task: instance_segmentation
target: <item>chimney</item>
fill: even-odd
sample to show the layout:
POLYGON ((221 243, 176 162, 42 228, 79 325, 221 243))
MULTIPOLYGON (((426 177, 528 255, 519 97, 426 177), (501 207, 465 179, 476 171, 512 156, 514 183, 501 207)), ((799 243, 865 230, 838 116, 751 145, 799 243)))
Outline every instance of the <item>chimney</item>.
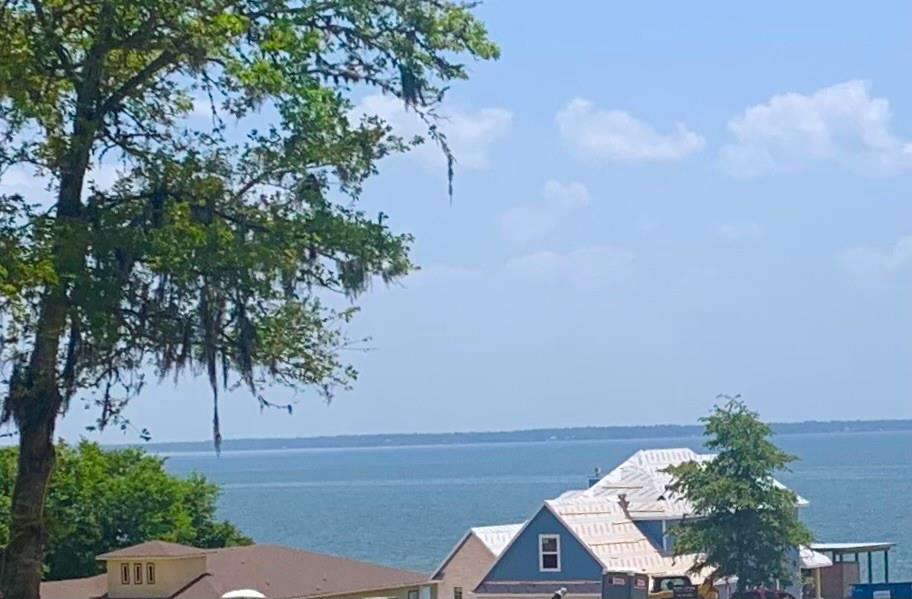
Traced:
POLYGON ((630 505, 630 503, 625 492, 620 494, 618 494, 618 503, 623 511, 625 515, 629 516, 628 510, 630 505))
POLYGON ((588 479, 587 489, 594 486, 600 481, 602 477, 600 468, 596 467, 593 474, 588 479))

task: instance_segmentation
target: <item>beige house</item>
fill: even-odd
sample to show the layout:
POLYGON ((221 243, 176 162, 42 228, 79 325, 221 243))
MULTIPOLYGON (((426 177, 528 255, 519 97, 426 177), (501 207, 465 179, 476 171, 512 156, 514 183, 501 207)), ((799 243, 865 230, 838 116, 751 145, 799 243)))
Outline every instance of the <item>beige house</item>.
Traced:
POLYGON ((474 591, 496 559, 522 527, 522 524, 513 524, 472 528, 462 538, 432 576, 432 580, 438 582, 438 594, 440 599, 476 599, 474 591))
POLYGON ((242 589, 253 589, 272 599, 437 599, 436 582, 429 581, 426 574, 395 569, 334 556, 271 545, 257 545, 208 550, 159 541, 152 541, 101 555, 97 558, 106 564, 106 573, 94 577, 41 583, 41 599, 220 599, 226 592, 242 589))

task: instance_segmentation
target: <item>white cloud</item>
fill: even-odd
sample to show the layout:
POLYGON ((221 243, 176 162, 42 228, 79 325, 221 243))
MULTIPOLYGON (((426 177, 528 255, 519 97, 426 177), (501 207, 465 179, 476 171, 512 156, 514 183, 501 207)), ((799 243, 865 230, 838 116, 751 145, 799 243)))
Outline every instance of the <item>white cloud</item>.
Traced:
POLYGON ((590 196, 587 189, 582 183, 576 182, 562 183, 555 180, 548 180, 541 193, 541 200, 531 204, 516 206, 504 213, 501 218, 501 227, 506 237, 513 241, 527 241, 549 233, 565 220, 572 212, 590 203, 590 196))
POLYGON ((24 166, 16 165, 5 170, 0 177, 0 195, 20 195, 28 201, 37 203, 41 205, 50 205, 54 196, 53 192, 48 190, 49 177, 37 175, 33 169, 24 166))
POLYGON ((691 131, 681 123, 677 124, 673 132, 665 134, 658 132, 650 125, 623 111, 601 109, 585 99, 575 98, 557 114, 556 119, 562 138, 583 156, 612 161, 672 161, 681 159, 704 148, 706 143, 703 137, 691 131))
POLYGON ((870 174, 890 174, 912 166, 912 143, 900 139, 891 131, 891 115, 888 99, 871 97, 867 83, 860 81, 847 81, 809 94, 789 93, 774 96, 766 103, 752 106, 728 123, 728 128, 735 136, 736 142, 723 148, 721 154, 723 165, 736 176, 753 176, 772 171, 795 171, 813 162, 832 162, 855 171, 870 174))
POLYGON ((512 259, 507 264, 508 271, 515 275, 532 282, 582 288, 590 288, 622 285, 633 277, 636 255, 632 252, 621 248, 609 246, 593 246, 565 252, 540 251, 512 259))
POLYGON ((743 241, 753 241, 761 239, 765 236, 765 230, 759 224, 752 222, 737 222, 733 223, 724 223, 717 226, 716 233, 722 240, 734 242, 743 241))
POLYGON ((857 275, 887 275, 906 270, 912 268, 912 236, 904 236, 893 245, 882 247, 860 245, 838 252, 836 256, 836 263, 850 273, 857 275))
MULTIPOLYGON (((465 112, 441 110, 442 119, 438 127, 445 134, 459 166, 472 169, 483 169, 489 165, 491 146, 509 132, 512 122, 512 112, 501 108, 485 108, 471 113, 465 112)), ((426 133, 427 127, 412 111, 407 111, 400 100, 395 97, 379 94, 365 96, 351 112, 358 117, 365 114, 379 116, 389 123, 397 134, 407 139, 426 133)), ((429 140, 410 153, 435 167, 446 163, 439 148, 429 140)))

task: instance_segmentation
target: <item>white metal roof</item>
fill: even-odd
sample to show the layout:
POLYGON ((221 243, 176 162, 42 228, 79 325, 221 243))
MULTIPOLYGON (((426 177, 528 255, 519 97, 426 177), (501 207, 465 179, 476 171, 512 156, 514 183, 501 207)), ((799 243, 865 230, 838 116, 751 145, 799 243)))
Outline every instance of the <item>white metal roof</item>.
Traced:
POLYGON ((525 524, 508 524, 506 525, 496 525, 470 528, 461 538, 437 568, 431 578, 437 578, 453 557, 465 543, 470 536, 475 536, 485 545, 495 558, 499 556, 525 524))
POLYGON ((814 543, 810 546, 812 550, 823 552, 850 553, 862 553, 883 551, 891 549, 895 544, 891 542, 856 542, 854 543, 814 543))
MULTIPOLYGON (((693 510, 689 501, 682 497, 671 494, 666 488, 672 483, 672 476, 664 471, 671 466, 693 461, 701 463, 710 461, 716 457, 712 454, 699 454, 688 448, 672 448, 668 449, 651 449, 638 451, 610 472, 590 488, 574 496, 565 493, 561 498, 617 498, 623 494, 629 503, 628 512, 633 519, 666 519, 685 516, 691 514, 693 510)), ((805 499, 798 497, 798 506, 803 507, 809 504, 805 499)), ((785 488, 780 482, 774 481, 777 486, 785 488)))
POLYGON ((506 525, 500 525, 480 527, 474 527, 470 529, 471 534, 474 534, 495 556, 499 556, 517 533, 523 528, 523 524, 510 524, 506 525))
MULTIPOLYGON (((698 453, 686 448, 639 450, 589 489, 567 491, 555 499, 546 502, 546 506, 586 548, 605 569, 643 572, 652 575, 684 575, 694 563, 696 555, 674 557, 663 554, 662 549, 653 544, 637 526, 633 520, 646 519, 668 519, 692 514, 691 504, 682 498, 671 497, 666 489, 671 482, 671 476, 662 471, 669 466, 691 461, 704 462, 714 459, 715 455, 698 453), (629 503, 626 513, 618 500, 622 493, 629 503)), ((469 535, 476 535, 496 556, 500 556, 526 524, 512 524, 472 528, 454 549, 455 553, 469 535)), ((690 574, 695 583, 702 583, 702 577, 690 574)), ((807 558, 817 560, 818 556, 810 552, 807 558)), ((807 505, 806 501, 799 497, 799 505, 807 505)), ((451 558, 452 552, 441 567, 451 558)))
POLYGON ((662 553, 625 514, 615 499, 580 498, 574 501, 546 501, 548 507, 589 550, 605 569, 632 571, 666 575, 683 574, 693 565, 695 556, 682 556, 675 559, 662 553))

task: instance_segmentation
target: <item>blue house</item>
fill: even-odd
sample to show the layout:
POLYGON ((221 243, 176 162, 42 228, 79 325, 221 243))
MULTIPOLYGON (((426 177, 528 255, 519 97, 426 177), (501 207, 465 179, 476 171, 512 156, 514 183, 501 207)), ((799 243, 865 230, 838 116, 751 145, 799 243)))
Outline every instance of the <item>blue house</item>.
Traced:
MULTIPOLYGON (((548 501, 525 524, 497 558, 474 592, 479 599, 514 599, 519 596, 550 598, 562 588, 568 596, 598 596, 601 590, 602 574, 608 572, 629 572, 644 573, 653 577, 684 575, 694 563, 696 555, 673 557, 674 540, 670 532, 674 525, 693 513, 692 506, 683 498, 670 496, 666 489, 672 479, 664 471, 668 466, 685 462, 711 460, 714 456, 697 454, 689 449, 641 450, 586 489, 568 491, 556 499, 548 501)), ((797 547, 793 559, 797 573, 799 567, 797 547)), ((700 583, 700 577, 691 575, 693 582, 700 583)), ((793 589, 793 595, 800 597, 800 589, 793 589)), ((799 508, 808 504, 800 499, 799 508)))

